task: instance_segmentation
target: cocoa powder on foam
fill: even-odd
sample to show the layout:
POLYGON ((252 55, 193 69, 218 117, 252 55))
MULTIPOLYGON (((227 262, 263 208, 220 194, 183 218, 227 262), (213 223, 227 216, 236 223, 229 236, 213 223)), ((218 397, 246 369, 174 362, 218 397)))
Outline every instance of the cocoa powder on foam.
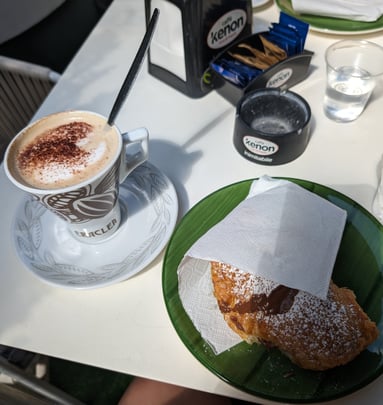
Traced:
POLYGON ((118 152, 119 144, 119 136, 118 131, 108 125, 103 117, 93 114, 81 112, 65 112, 46 117, 35 123, 25 130, 22 135, 17 138, 13 145, 8 158, 9 166, 15 178, 29 186, 40 189, 58 189, 78 184, 92 177, 112 162, 118 152))
POLYGON ((85 122, 69 122, 71 123, 61 125, 46 132, 39 136, 32 142, 27 145, 19 154, 17 158, 19 170, 27 176, 37 169, 47 165, 56 164, 70 168, 75 164, 85 164, 90 153, 76 145, 80 140, 86 137, 89 133, 93 131, 93 127, 89 124, 85 122))

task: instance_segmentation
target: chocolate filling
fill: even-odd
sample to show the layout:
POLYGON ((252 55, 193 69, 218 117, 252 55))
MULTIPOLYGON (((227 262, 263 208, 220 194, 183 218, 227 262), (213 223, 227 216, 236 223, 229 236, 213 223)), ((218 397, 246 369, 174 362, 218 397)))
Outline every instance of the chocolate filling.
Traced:
POLYGON ((237 304, 233 307, 221 302, 220 309, 223 313, 227 313, 233 311, 241 314, 261 311, 268 315, 273 315, 286 313, 292 306, 294 302, 294 299, 299 290, 290 288, 279 284, 269 295, 263 294, 253 294, 249 300, 245 302, 237 304))

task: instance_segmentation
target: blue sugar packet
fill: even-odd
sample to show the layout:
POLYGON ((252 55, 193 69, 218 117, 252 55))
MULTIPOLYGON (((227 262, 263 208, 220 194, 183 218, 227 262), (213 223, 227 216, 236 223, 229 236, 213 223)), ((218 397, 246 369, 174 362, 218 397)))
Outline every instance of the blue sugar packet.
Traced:
POLYGON ((238 61, 224 58, 221 58, 214 63, 211 63, 211 67, 222 76, 226 79, 240 87, 245 88, 249 82, 262 73, 262 71, 258 69, 249 67, 242 63, 238 61))
POLYGON ((297 54, 297 53, 299 42, 298 40, 289 38, 279 32, 270 31, 266 33, 265 32, 264 37, 287 52, 287 56, 292 56, 297 54))
POLYGON ((272 25, 269 31, 271 33, 280 35, 298 43, 300 43, 301 38, 299 34, 294 28, 285 26, 280 24, 281 23, 272 23, 272 25))
POLYGON ((285 13, 281 11, 280 15, 279 20, 280 25, 288 27, 292 29, 298 33, 300 40, 300 45, 298 50, 298 54, 299 53, 303 52, 309 28, 309 24, 285 13))
POLYGON ((288 56, 292 56, 303 52, 309 27, 308 24, 282 12, 281 11, 278 23, 272 23, 266 36, 268 40, 276 44, 287 52, 288 56))

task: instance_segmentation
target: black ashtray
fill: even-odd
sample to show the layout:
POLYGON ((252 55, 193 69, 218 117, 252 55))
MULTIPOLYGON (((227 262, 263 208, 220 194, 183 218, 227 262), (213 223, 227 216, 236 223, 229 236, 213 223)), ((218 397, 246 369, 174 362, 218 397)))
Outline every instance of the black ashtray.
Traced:
POLYGON ((274 88, 265 88, 252 91, 244 95, 237 104, 234 132, 234 145, 237 151, 245 158, 255 163, 266 165, 278 165, 290 162, 302 154, 306 148, 310 137, 311 108, 304 98, 291 91, 274 88))

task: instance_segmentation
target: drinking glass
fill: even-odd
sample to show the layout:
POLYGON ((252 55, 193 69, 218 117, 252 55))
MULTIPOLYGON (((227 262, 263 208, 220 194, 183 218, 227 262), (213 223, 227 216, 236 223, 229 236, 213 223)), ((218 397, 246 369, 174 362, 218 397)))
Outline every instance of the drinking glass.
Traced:
POLYGON ((324 111, 327 117, 338 122, 349 122, 358 118, 364 110, 376 85, 378 80, 383 72, 383 48, 375 43, 363 40, 342 40, 335 43, 328 48, 326 52, 325 57, 327 72, 327 82, 324 100, 324 111))

